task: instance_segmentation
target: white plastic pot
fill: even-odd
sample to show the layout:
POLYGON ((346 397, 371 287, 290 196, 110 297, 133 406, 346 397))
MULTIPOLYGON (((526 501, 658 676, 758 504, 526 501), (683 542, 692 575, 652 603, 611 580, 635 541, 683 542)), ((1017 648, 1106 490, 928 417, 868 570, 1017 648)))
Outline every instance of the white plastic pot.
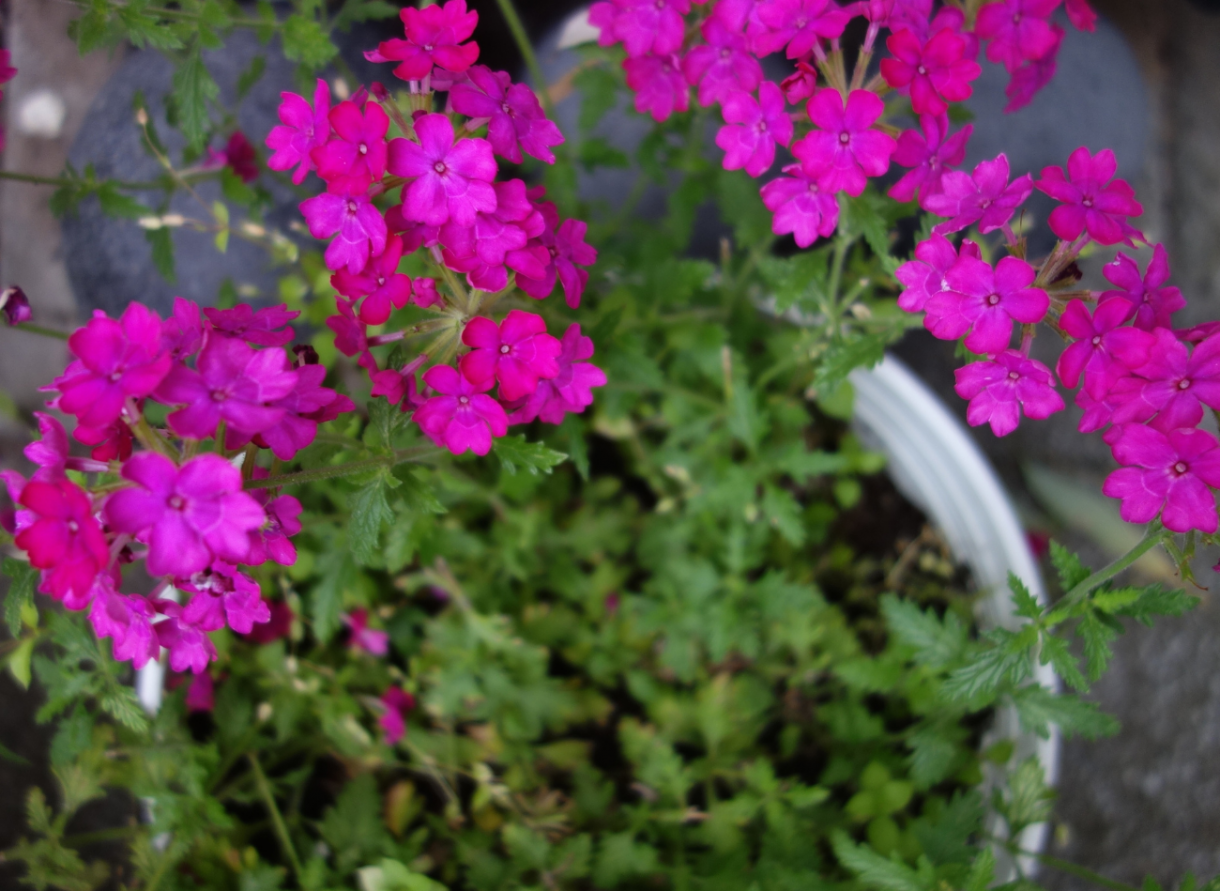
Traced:
MULTIPOLYGON (((950 414, 938 397, 897 359, 889 355, 876 368, 853 371, 850 379, 856 394, 853 426, 864 444, 887 455, 889 475, 901 493, 926 514, 960 561, 969 567, 982 594, 975 616, 982 629, 1019 627, 1008 588, 1008 574, 1013 572, 1042 603, 1047 599, 1036 564, 1012 504, 990 464, 958 419, 950 414)), ((1057 780, 1061 739, 1055 727, 1047 740, 1021 729, 1013 706, 999 709, 984 744, 1012 740, 1016 762, 1036 756, 1050 785, 1057 780)), ((1016 841, 1026 851, 1042 851, 1050 828, 1044 823, 1029 827, 1016 841)), ((997 849, 998 877, 1002 883, 1016 878, 1016 865, 1004 850, 997 849)), ((1050 666, 1038 666, 1037 682, 1056 690, 1059 682, 1050 666)), ((989 816, 989 829, 997 833, 1003 828, 999 816, 989 816)), ((1019 864, 1027 875, 1037 868, 1032 858, 1019 864)), ((989 788, 998 777, 989 776, 989 788)))

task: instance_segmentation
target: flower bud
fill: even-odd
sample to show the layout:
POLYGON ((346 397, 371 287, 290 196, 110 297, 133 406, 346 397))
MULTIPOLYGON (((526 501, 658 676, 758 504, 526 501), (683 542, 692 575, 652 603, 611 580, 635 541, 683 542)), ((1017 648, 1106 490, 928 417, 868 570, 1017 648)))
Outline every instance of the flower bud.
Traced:
POLYGON ((11 286, 0 292, 0 311, 4 314, 8 324, 14 326, 29 321, 32 317, 32 311, 27 297, 19 286, 11 286))

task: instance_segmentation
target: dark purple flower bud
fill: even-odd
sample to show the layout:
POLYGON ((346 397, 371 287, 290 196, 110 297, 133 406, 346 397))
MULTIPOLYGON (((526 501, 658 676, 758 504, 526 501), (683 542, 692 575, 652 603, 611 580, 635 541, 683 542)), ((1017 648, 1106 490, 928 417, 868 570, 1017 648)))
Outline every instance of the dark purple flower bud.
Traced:
POLYGON ((22 289, 17 286, 11 286, 0 292, 0 309, 4 314, 9 325, 14 326, 29 321, 32 317, 32 311, 27 297, 22 289))
POLYGON ((304 365, 315 365, 320 364, 320 358, 316 350, 311 346, 307 344, 295 344, 292 348, 295 358, 293 365, 294 368, 298 368, 304 365))

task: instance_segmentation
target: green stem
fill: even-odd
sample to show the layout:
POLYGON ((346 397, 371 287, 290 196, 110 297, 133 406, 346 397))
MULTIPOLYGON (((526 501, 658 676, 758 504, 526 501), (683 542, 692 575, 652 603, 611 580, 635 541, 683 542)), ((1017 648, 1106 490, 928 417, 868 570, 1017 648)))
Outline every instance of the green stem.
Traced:
POLYGON ((1014 843, 1003 840, 997 839, 1014 856, 1030 857, 1044 865, 1065 873, 1071 875, 1112 891, 1139 891, 1141 890, 1131 885, 1110 879, 1085 867, 1050 855, 1023 850, 1014 843))
POLYGON ((384 467, 391 467, 399 464, 422 459, 440 451, 432 447, 418 447, 411 449, 399 450, 390 455, 382 456, 336 465, 323 467, 249 481, 243 486, 246 490, 278 487, 335 478, 384 467))
POLYGON ((1073 604, 1081 600, 1098 587, 1132 565, 1147 552, 1162 542, 1166 533, 1158 520, 1149 525, 1144 537, 1133 549, 1107 566, 1095 572, 1069 590, 1062 600, 1065 605, 1073 604))
POLYGON ((527 68, 534 82, 536 92, 548 118, 554 121, 556 118, 549 91, 548 84, 528 35, 516 10, 512 0, 497 0, 497 4, 505 19, 515 42, 524 59, 527 68))
POLYGON ((140 830, 139 826, 125 826, 116 828, 66 835, 61 840, 64 845, 75 848, 97 843, 128 838, 140 830))
POLYGON ((0 170, 0 179, 24 182, 33 184, 59 187, 72 186, 80 187, 85 186, 97 186, 105 182, 110 182, 119 187, 128 189, 141 190, 161 189, 165 187, 164 182, 148 181, 105 180, 93 182, 86 180, 42 176, 12 171, 0 170))
POLYGON ((293 872, 299 884, 303 870, 285 824, 277 806, 269 783, 263 772, 255 754, 251 752, 247 756, 255 775, 259 792, 272 820, 275 831, 285 855, 289 861, 293 872))
POLYGON ((66 341, 70 335, 66 332, 64 332, 34 324, 26 322, 15 326, 17 329, 27 331, 31 333, 43 336, 66 341))

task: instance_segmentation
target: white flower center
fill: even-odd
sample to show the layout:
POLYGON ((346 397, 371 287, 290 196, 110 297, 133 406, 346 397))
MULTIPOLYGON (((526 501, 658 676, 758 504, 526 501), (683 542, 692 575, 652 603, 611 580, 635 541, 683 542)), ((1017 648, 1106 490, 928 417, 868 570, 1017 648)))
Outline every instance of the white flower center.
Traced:
POLYGON ((458 400, 460 404, 465 405, 469 403, 469 397, 462 395, 464 396, 460 396, 458 400))
POLYGON ((368 151, 367 144, 361 143, 358 147, 358 151, 360 155, 366 155, 368 151))
POLYGON ((439 161, 434 164, 434 168, 435 172, 439 175, 443 175, 447 172, 447 168, 443 161, 439 161))
POLYGON ((1095 335, 1091 341, 1094 346, 1099 346, 1102 341, 1102 337, 1099 335, 1095 335))
POLYGON ((500 347, 500 354, 508 354, 510 351, 510 346, 506 344, 500 347))
POLYGON ((1178 386, 1179 390, 1186 390, 1190 388, 1192 382, 1187 378, 1179 381, 1178 386))
POLYGON ((990 306, 995 306, 999 304, 1001 300, 1000 296, 994 293, 989 295, 986 299, 987 304, 990 306))
POLYGON ((843 131, 840 135, 839 140, 841 144, 845 145, 849 143, 851 139, 851 134, 847 131, 843 131))
POLYGON ((1173 470, 1178 474, 1184 474, 1189 470, 1188 465, 1184 462, 1179 461, 1173 466, 1173 470))
POLYGON ((1008 376, 1010 380, 1020 380, 1020 374, 1015 371, 1010 371, 1008 376))

